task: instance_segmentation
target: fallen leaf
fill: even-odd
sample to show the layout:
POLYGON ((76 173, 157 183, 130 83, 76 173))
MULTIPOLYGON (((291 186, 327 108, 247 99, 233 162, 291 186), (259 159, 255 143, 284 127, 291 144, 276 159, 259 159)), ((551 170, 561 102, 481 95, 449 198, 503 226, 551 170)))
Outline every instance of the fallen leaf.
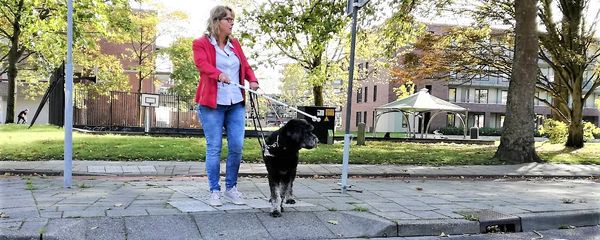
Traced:
POLYGON ((338 221, 334 220, 329 220, 328 223, 335 225, 339 224, 338 223, 338 221))
POLYGON ((421 191, 424 189, 420 187, 417 187, 416 190, 421 191))

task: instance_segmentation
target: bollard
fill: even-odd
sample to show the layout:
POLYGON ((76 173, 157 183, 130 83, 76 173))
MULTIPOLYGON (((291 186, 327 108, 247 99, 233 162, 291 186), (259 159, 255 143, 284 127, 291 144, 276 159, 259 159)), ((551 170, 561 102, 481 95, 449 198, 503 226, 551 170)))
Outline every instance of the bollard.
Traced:
POLYGON ((327 143, 328 144, 333 144, 334 142, 334 131, 332 130, 328 130, 327 143))
POLYGON ((361 122, 361 123, 358 124, 357 141, 357 145, 365 146, 365 126, 366 124, 361 122))

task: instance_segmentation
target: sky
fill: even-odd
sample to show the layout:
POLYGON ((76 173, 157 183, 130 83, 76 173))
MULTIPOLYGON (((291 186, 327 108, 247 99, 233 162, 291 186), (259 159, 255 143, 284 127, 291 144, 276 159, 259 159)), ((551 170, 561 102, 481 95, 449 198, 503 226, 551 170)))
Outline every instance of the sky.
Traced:
MULTIPOLYGON (((206 21, 208 18, 210 9, 217 5, 223 4, 222 0, 152 0, 155 2, 163 5, 167 11, 180 11, 185 12, 188 16, 188 20, 181 24, 184 29, 182 35, 190 37, 200 37, 206 29, 206 21)), ((281 72, 281 68, 277 69, 270 69, 260 68, 254 70, 259 80, 262 90, 267 93, 274 93, 279 92, 278 87, 280 86, 281 72)), ((464 25, 465 20, 459 16, 449 16, 442 18, 436 17, 432 19, 421 19, 427 22, 436 23, 457 24, 464 25)), ((590 0, 590 8, 588 13, 596 13, 600 8, 600 0, 590 0)), ((173 39, 169 37, 165 37, 158 39, 158 46, 168 46, 173 39)), ((587 14, 586 18, 590 21, 594 18, 593 14, 587 14)), ((597 35, 600 35, 600 24, 597 31, 597 35)), ((262 2, 266 0, 252 0, 256 2, 262 2)), ((241 9, 233 9, 237 12, 241 12, 241 9)), ((234 35, 236 32, 235 25, 234 27, 234 35)), ((384 0, 373 0, 376 1, 386 1, 384 0)))

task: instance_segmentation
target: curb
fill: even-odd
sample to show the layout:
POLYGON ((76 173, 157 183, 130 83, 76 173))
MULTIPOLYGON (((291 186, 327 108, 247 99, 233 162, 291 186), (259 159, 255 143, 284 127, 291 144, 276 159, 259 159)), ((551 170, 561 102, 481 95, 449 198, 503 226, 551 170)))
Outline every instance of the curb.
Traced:
POLYGON ((520 215, 522 231, 544 230, 549 229, 557 229, 568 228, 571 226, 587 226, 600 225, 600 206, 598 210, 586 211, 553 212, 542 213, 522 214, 520 215))
MULTIPOLYGON (((267 220, 269 224, 263 226, 265 230, 253 229, 257 231, 294 232, 300 234, 306 226, 294 224, 288 225, 293 222, 300 223, 307 220, 306 215, 315 217, 308 219, 313 222, 312 227, 320 230, 311 234, 318 237, 326 237, 332 239, 364 238, 400 237, 456 235, 471 234, 486 234, 480 231, 480 222, 461 219, 410 220, 392 221, 367 212, 334 212, 321 211, 304 214, 298 211, 299 216, 286 219, 273 219, 266 213, 248 213, 250 218, 256 221, 260 218, 267 220), (264 214, 264 216, 258 216, 253 214, 264 214)), ((62 235, 69 236, 73 234, 85 236, 87 231, 92 231, 96 234, 102 235, 107 233, 103 232, 103 228, 93 228, 85 227, 91 222, 110 222, 115 227, 120 228, 119 222, 125 224, 125 219, 136 219, 139 224, 147 225, 146 221, 151 222, 157 222, 157 219, 172 218, 198 219, 199 214, 190 213, 182 215, 173 215, 134 217, 105 217, 48 219, 41 225, 32 226, 21 230, 10 230, 0 229, 0 240, 9 239, 40 239, 42 234, 44 239, 57 239, 62 235), (56 229, 56 223, 67 222, 71 227, 56 229)), ((516 232, 524 232, 563 229, 572 226, 579 227, 600 225, 600 211, 571 211, 567 212, 556 212, 536 213, 521 215, 522 230, 516 232)), ((289 239, 304 239, 304 235, 295 235, 289 239)), ((241 217, 235 214, 230 216, 220 215, 227 219, 231 217, 241 217)), ((195 227, 179 226, 183 228, 195 229, 196 222, 192 221, 195 227)), ((213 218, 209 221, 219 220, 213 218)))
MULTIPOLYGON (((497 174, 446 174, 392 173, 382 173, 378 174, 366 173, 349 173, 348 177, 360 177, 405 178, 467 178, 471 179, 475 178, 484 179, 488 178, 492 179, 505 178, 559 178, 576 179, 599 178, 600 175, 547 175, 525 174, 507 174, 503 175, 497 174)), ((168 174, 148 173, 144 174, 130 173, 98 173, 72 172, 72 176, 108 176, 131 177, 159 176, 170 177, 178 176, 191 177, 205 177, 207 174, 168 174)), ((44 169, 40 170, 26 169, 0 169, 0 175, 9 174, 41 175, 54 176, 63 176, 63 171, 44 169)), ((297 177, 309 178, 317 176, 319 177, 334 178, 341 177, 341 174, 333 173, 298 173, 297 177)), ((267 177, 267 172, 239 172, 239 177, 267 177)))
POLYGON ((476 234, 480 233, 479 228, 479 222, 459 219, 451 219, 447 220, 408 220, 396 221, 397 225, 397 237, 424 236, 440 236, 442 233, 454 235, 461 234, 476 234))

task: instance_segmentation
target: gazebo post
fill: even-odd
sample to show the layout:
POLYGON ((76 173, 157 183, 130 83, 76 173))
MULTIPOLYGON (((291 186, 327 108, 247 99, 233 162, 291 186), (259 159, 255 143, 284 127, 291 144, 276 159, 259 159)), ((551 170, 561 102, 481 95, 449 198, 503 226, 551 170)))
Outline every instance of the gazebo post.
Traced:
POLYGON ((468 110, 466 110, 465 113, 464 128, 464 139, 466 139, 468 126, 468 110))

